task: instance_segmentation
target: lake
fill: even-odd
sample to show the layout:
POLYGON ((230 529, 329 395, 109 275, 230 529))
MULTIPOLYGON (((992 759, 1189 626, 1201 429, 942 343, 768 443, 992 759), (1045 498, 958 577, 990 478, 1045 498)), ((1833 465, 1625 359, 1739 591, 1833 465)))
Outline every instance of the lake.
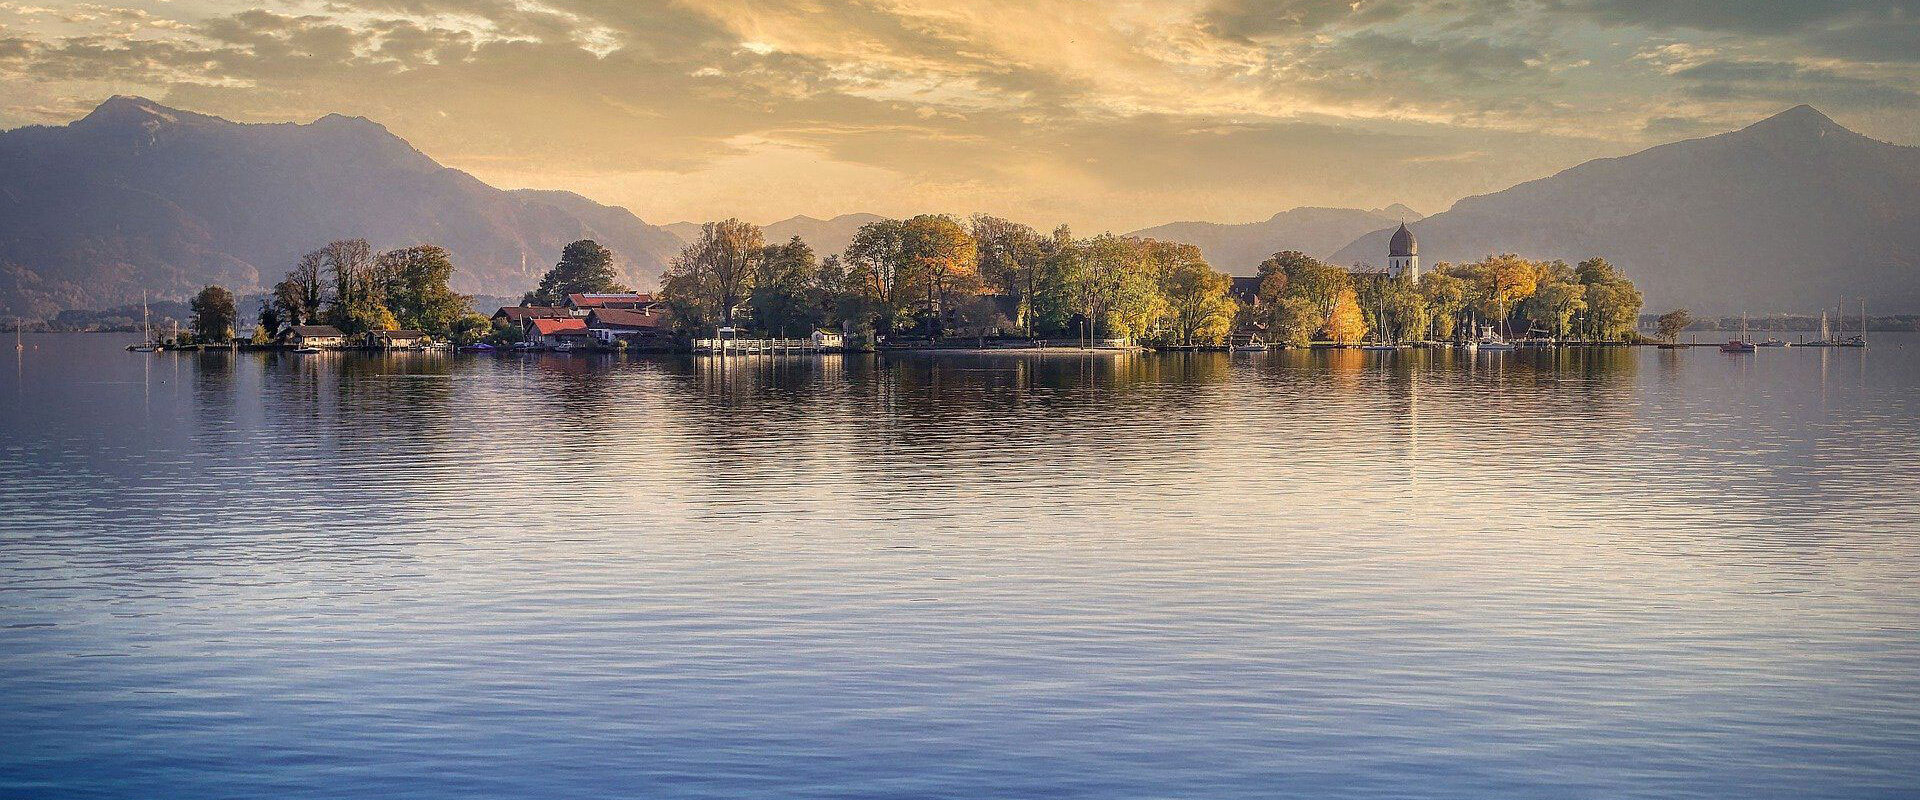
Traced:
POLYGON ((596 797, 701 798, 1892 798, 1920 793, 1920 334, 1878 334, 1870 350, 1663 351, 1649 348, 1495 354, 1318 352, 1247 354, 757 358, 124 353, 127 335, 37 334, 0 372, 0 796, 76 798, 596 797))

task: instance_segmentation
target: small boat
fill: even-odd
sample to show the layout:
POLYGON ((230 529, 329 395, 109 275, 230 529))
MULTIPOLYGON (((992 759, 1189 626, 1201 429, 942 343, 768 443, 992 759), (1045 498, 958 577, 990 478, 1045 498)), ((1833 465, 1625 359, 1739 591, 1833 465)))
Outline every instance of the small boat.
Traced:
POLYGON ((1790 343, 1774 338, 1770 338, 1761 342, 1755 343, 1755 347, 1790 347, 1790 343))
POLYGON ((1263 352, 1268 349, 1267 345, 1257 340, 1253 340, 1244 344, 1234 345, 1229 348, 1232 352, 1263 352))
POLYGON ((1372 352, 1390 352, 1400 350, 1399 346, 1391 344, 1368 344, 1360 347, 1361 350, 1372 352))
POLYGON ((324 352, 321 348, 312 346, 305 346, 303 347, 295 348, 292 352, 300 354, 316 354, 324 352))
POLYGON ((493 352, 499 349, 494 346, 484 342, 464 346, 458 349, 464 352, 493 352))

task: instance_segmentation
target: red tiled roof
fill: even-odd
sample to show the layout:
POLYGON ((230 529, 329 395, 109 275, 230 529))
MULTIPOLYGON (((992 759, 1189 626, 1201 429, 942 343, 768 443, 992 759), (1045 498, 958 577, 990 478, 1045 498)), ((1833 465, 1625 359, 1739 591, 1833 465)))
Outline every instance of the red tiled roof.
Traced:
POLYGON ((554 319, 546 318, 537 318, 530 321, 538 335, 550 335, 570 330, 585 332, 586 328, 586 320, 575 318, 554 319))
POLYGON ((590 327, 610 326, 632 328, 654 328, 665 327, 667 323, 665 316, 636 310, 620 309, 595 308, 589 316, 590 327))

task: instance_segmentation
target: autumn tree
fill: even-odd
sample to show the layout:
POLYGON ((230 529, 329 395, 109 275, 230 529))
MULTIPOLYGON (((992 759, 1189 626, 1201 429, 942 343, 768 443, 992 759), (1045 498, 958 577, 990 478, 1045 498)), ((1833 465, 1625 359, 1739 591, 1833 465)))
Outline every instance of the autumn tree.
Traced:
POLYGON ((1166 242, 1148 242, 1144 245, 1153 251, 1153 259, 1158 262, 1158 290, 1164 301, 1166 330, 1170 339, 1183 345, 1220 343, 1230 333, 1237 305, 1229 295, 1233 279, 1209 267, 1196 246, 1166 242))
POLYGON ((1355 290, 1349 287, 1341 290, 1335 299, 1333 309, 1327 319, 1326 328, 1329 339, 1340 344, 1353 344, 1364 340, 1369 332, 1365 317, 1358 303, 1355 290))
POLYGON ((904 223, 905 256, 915 264, 912 269, 919 277, 926 297, 922 312, 929 336, 938 336, 957 295, 972 293, 979 288, 976 242, 956 219, 943 215, 919 215, 904 223))
POLYGON ((733 325, 735 312, 746 300, 753 286, 765 248, 763 233, 759 227, 736 219, 705 223, 700 237, 688 245, 672 261, 662 279, 661 293, 672 309, 678 323, 687 328, 733 325))

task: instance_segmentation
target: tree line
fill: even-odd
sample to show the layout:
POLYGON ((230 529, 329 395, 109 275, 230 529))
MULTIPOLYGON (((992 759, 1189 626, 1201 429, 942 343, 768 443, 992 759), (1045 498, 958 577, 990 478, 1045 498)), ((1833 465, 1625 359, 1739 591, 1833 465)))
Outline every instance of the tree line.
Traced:
POLYGON ((1465 264, 1440 263, 1418 277, 1346 269, 1329 265, 1297 251, 1282 251, 1260 264, 1257 301, 1243 311, 1242 321, 1281 343, 1304 344, 1315 339, 1354 344, 1370 337, 1386 340, 1449 340, 1474 336, 1473 324, 1502 327, 1510 331, 1538 333, 1562 339, 1615 340, 1627 337, 1636 325, 1643 300, 1640 291, 1604 258, 1592 258, 1571 267, 1562 261, 1530 261, 1508 253, 1465 264))
POLYGON ((1603 257, 1572 265, 1500 255, 1469 264, 1442 263, 1417 278, 1334 267, 1297 251, 1279 251, 1260 265, 1256 295, 1243 304, 1231 296, 1232 278, 1211 268, 1194 245, 1106 234, 1079 239, 1064 225, 1049 232, 979 213, 964 221, 940 214, 876 221, 860 228, 843 254, 820 259, 800 238, 767 244, 759 227, 734 219, 711 223, 673 261, 662 282, 662 294, 678 326, 688 334, 730 325, 778 336, 793 336, 819 326, 839 326, 891 337, 1004 334, 1031 337, 1081 336, 1164 345, 1217 345, 1238 329, 1278 342, 1449 339, 1473 335, 1476 322, 1562 338, 1616 340, 1630 335, 1643 302, 1640 292, 1603 257))
POLYGON ((680 330, 693 333, 731 325, 786 338, 831 326, 896 338, 1015 334, 1030 337, 1079 336, 1170 344, 1211 344, 1224 340, 1232 328, 1236 307, 1229 294, 1231 278, 1209 267, 1196 246, 1106 234, 1082 240, 1063 225, 1048 233, 1000 218, 978 214, 965 221, 941 214, 875 221, 859 228, 844 253, 821 258, 800 238, 768 244, 760 227, 734 219, 705 224, 699 237, 674 258, 663 278, 661 294, 680 330))

